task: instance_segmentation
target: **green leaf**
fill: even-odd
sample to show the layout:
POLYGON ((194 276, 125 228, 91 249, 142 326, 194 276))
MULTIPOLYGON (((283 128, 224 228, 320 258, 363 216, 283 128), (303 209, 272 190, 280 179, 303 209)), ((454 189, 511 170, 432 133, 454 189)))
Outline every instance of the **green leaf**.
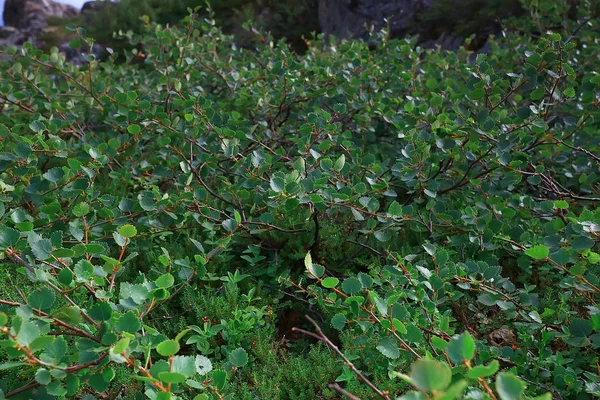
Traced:
POLYGON ((138 317, 134 311, 130 310, 118 319, 115 325, 117 332, 123 332, 134 333, 138 331, 142 326, 141 322, 138 317))
POLYGON ((212 377, 214 385, 216 386, 218 390, 222 390, 225 386, 227 378, 227 374, 225 371, 221 370, 214 370, 212 373, 212 377))
POLYGON ((331 324, 333 328, 337 330, 342 330, 344 327, 346 322, 346 318, 344 314, 338 313, 333 316, 331 320, 331 324))
POLYGON ((452 373, 448 365, 442 363, 435 360, 421 359, 413 363, 410 374, 413 385, 420 390, 427 392, 438 391, 442 391, 448 387, 451 381, 452 373))
POLYGON ((41 260, 46 260, 52 257, 53 246, 52 245, 51 240, 47 239, 40 239, 30 243, 31 249, 35 257, 41 260))
POLYGON ((172 362, 172 372, 176 372, 182 374, 187 377, 190 377, 196 374, 196 368, 195 361, 194 357, 190 356, 174 356, 172 362))
POLYGON ((315 277, 319 278, 323 275, 324 271, 324 267, 321 266, 317 264, 313 264, 312 262, 312 258, 310 252, 306 254, 304 262, 307 269, 309 273, 313 275, 315 277))
POLYGON ((354 277, 350 277, 352 278, 345 279, 342 284, 342 289, 346 294, 353 295, 361 291, 362 289, 362 285, 359 279, 354 277))
POLYGON ((180 373, 174 372, 160 372, 158 375, 159 379, 163 382, 172 384, 184 382, 186 378, 186 376, 180 373))
POLYGON ((393 201, 388 208, 388 214, 392 216, 401 216, 403 211, 402 207, 397 201, 393 201))
POLYGON ((29 295, 28 300, 28 304, 33 308, 46 312, 51 310, 56 300, 54 292, 47 288, 44 287, 39 289, 35 290, 29 295))
POLYGON ((43 368, 39 368, 36 372, 35 377, 35 381, 40 384, 43 385, 47 385, 51 380, 51 375, 49 371, 43 368))
POLYGON ((336 161, 334 164, 333 169, 338 172, 341 172, 344 167, 345 163, 345 156, 343 153, 336 161))
POLYGON ((15 245, 18 241, 20 237, 20 233, 17 230, 0 225, 0 248, 7 248, 15 245))
POLYGON ((379 343, 376 347, 383 355, 389 358, 394 359, 399 358, 400 354, 400 350, 396 342, 392 339, 388 337, 384 337, 379 343))
POLYGON ((90 280, 93 275, 94 271, 94 267, 89 261, 85 260, 81 260, 74 266, 73 271, 78 282, 86 282, 90 280))
POLYGON ((498 393, 501 400, 510 400, 521 399, 525 389, 525 383, 518 378, 514 375, 506 372, 501 372, 497 375, 496 382, 496 389, 498 393))
POLYGON ((5 312, 0 312, 0 327, 1 327, 5 326, 8 322, 8 317, 5 312))
POLYGON ((174 283, 174 278, 171 274, 167 273, 162 275, 156 279, 155 284, 160 288, 167 288, 171 287, 174 283))
POLYGON ((488 366, 483 365, 479 365, 472 368, 467 372, 467 376, 472 379, 476 379, 480 378, 493 376, 497 372, 499 368, 499 362, 496 360, 494 360, 487 365, 488 366))
POLYGON ((180 347, 179 343, 177 341, 173 340, 166 340, 158 344, 158 345, 156 349, 159 354, 166 357, 174 355, 179 351, 180 347))
POLYGON ((553 202, 555 208, 562 209, 568 209, 569 207, 569 205, 567 201, 563 200, 555 200, 554 203, 553 202))
POLYGON ((133 135, 137 134, 141 131, 141 127, 139 125, 135 124, 132 124, 127 127, 128 132, 133 135))
POLYGON ((17 339, 19 343, 23 346, 28 346, 32 342, 38 337, 40 333, 39 329, 36 324, 28 320, 23 320, 20 326, 19 330, 17 334, 17 339))
POLYGON ((530 93, 530 98, 535 101, 536 101, 544 97, 545 93, 545 89, 543 87, 539 87, 535 89, 530 93))
POLYGON ((337 286, 339 282, 339 279, 334 277, 327 277, 321 281, 322 286, 326 288, 333 288, 337 286))
POLYGON ((276 176, 272 176, 270 180, 270 186, 272 190, 278 193, 283 191, 285 187, 285 181, 283 177, 276 176))
POLYGON ((547 258, 549 254, 549 249, 544 245, 538 245, 533 247, 526 250, 525 253, 526 254, 531 257, 537 260, 542 260, 547 258))
POLYGON ((134 225, 127 224, 119 227, 118 232, 122 237, 129 238, 133 237, 137 234, 137 230, 134 225))
POLYGON ((61 168, 52 168, 43 174, 43 177, 49 181, 54 183, 58 182, 63 178, 65 174, 61 168))
POLYGON ((112 314, 112 309, 109 303, 99 301, 90 308, 89 313, 90 317, 96 321, 100 322, 107 321, 111 318, 112 314))
POLYGON ((572 248, 578 251, 581 251, 586 250, 591 248, 595 245, 595 241, 585 236, 580 236, 575 238, 574 238, 571 243, 572 248))
POLYGON ((245 366, 248 361, 248 356, 246 352, 243 348, 238 348, 234 350, 229 354, 229 360, 232 365, 238 368, 241 367, 245 366))
POLYGON ((569 331, 572 336, 580 338, 589 336, 592 332, 592 325, 590 321, 585 319, 577 318, 572 321, 569 327, 569 331))
POLYGON ((392 321, 393 326, 396 332, 398 332, 402 335, 406 335, 407 334, 407 330, 405 325, 399 320, 395 318, 393 318, 392 321))
POLYGON ((465 332, 460 335, 454 336, 447 346, 446 351, 450 359, 455 363, 461 363, 465 360, 470 360, 474 357, 475 353, 475 343, 472 337, 468 332, 465 332))
POLYGON ((38 133, 38 134, 42 132, 46 129, 46 126, 44 122, 40 120, 36 120, 38 121, 33 121, 33 122, 29 124, 30 129, 36 133, 38 133))

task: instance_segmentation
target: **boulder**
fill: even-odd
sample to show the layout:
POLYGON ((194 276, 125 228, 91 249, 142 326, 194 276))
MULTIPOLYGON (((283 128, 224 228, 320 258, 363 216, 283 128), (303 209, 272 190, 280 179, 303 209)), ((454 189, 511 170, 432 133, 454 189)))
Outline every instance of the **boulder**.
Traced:
POLYGON ((58 3, 52 0, 6 0, 3 13, 4 25, 11 26, 21 29, 35 29, 40 26, 45 26, 48 16, 54 16, 64 18, 77 16, 79 13, 77 9, 70 5, 58 3))
POLYGON ((327 35, 333 35, 339 38, 356 38, 367 39, 369 35, 369 30, 372 25, 377 30, 389 26, 391 37, 401 37, 414 32, 414 22, 418 19, 418 14, 431 6, 430 0, 319 0, 319 20, 322 31, 327 35))

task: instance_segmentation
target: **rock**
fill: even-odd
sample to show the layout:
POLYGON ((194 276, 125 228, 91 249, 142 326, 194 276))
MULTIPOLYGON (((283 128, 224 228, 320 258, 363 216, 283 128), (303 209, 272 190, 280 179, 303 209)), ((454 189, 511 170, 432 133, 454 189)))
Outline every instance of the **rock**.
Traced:
POLYGON ((52 16, 61 18, 74 17, 79 14, 78 10, 74 7, 69 5, 57 3, 52 0, 6 0, 3 15, 5 26, 16 28, 13 32, 4 32, 5 37, 4 44, 19 46, 28 41, 39 46, 38 39, 48 25, 48 18, 52 16))
POLYGON ((3 14, 4 24, 9 26, 13 26, 20 29, 30 29, 36 25, 45 24, 49 16, 55 16, 60 18, 73 17, 79 14, 77 9, 70 5, 58 3, 51 0, 6 0, 3 14))
POLYGON ((118 3, 102 1, 87 1, 82 7, 80 13, 84 17, 86 22, 89 23, 93 20, 92 19, 101 13, 106 12, 110 13, 113 12, 117 13, 118 3))
POLYGON ((504 328, 500 328, 491 332, 488 337, 490 343, 497 347, 511 347, 516 345, 517 339, 515 334, 511 330, 504 328))
POLYGON ((7 39, 8 39, 13 35, 15 34, 17 28, 5 26, 4 27, 0 27, 0 40, 7 39))
POLYGON ((341 38, 356 38, 367 39, 369 35, 369 30, 372 25, 377 31, 389 24, 390 33, 391 37, 401 37, 413 32, 413 26, 420 12, 430 7, 430 0, 319 0, 319 20, 323 33, 341 38))

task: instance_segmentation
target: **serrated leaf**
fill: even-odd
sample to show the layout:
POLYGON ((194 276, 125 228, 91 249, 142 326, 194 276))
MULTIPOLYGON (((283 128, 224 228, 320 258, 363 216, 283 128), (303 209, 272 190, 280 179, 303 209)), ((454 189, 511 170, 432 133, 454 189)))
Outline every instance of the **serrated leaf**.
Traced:
POLYGON ((201 376, 205 375, 211 371, 212 371, 212 364, 210 360, 206 357, 201 355, 197 355, 195 358, 195 364, 196 372, 201 376))
POLYGON ((400 350, 396 342, 392 339, 388 337, 384 337, 379 343, 376 347, 383 355, 389 358, 394 359, 399 358, 400 354, 400 350))
POLYGON ((248 361, 248 356, 246 352, 243 348, 238 348, 234 350, 229 354, 229 360, 232 365, 239 368, 245 366, 248 361))
POLYGON ((332 317, 331 322, 332 327, 337 330, 340 330, 344 328, 346 321, 346 317, 342 314, 338 313, 332 317))
POLYGON ((125 238, 129 238, 133 237, 137 234, 137 230, 133 225, 128 224, 124 225, 123 225, 118 228, 118 232, 121 236, 125 238))
POLYGON ((138 331, 141 327, 141 322, 138 317, 134 311, 130 310, 118 319, 115 325, 117 332, 123 332, 134 333, 138 331))
POLYGON ((3 226, 0 226, 0 248, 7 248, 15 245, 18 241, 20 237, 20 233, 17 230, 3 226))
POLYGON ((350 277, 352 278, 345 279, 342 284, 342 289, 346 294, 353 295, 361 291, 362 289, 362 285, 359 279, 358 279, 354 277, 350 277))

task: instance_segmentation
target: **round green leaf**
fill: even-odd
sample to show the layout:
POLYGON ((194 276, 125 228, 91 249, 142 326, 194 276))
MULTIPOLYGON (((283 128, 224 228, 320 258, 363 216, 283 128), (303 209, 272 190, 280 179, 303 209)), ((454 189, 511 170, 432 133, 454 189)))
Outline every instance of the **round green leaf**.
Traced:
POLYGON ((322 286, 326 288, 333 288, 337 286, 339 282, 339 279, 334 277, 330 277, 323 279, 321 282, 322 286))
POLYGON ((127 224, 119 227, 118 232, 122 237, 129 238, 133 237, 137 234, 137 230, 134 225, 127 224))
POLYGON ((357 293, 362 290, 362 285, 359 279, 357 278, 352 277, 352 278, 345 279, 342 284, 342 289, 346 294, 353 295, 357 293))
POLYGON ((413 385, 419 389, 426 392, 438 391, 442 391, 447 388, 451 381, 452 373, 448 365, 442 363, 435 360, 425 359, 421 359, 413 363, 410 374, 413 385))
POLYGON ((128 126, 127 129, 129 133, 134 135, 140 132, 141 131, 141 127, 139 125, 135 124, 132 124, 128 126))
POLYGON ((43 385, 47 385, 51 380, 51 375, 49 371, 43 368, 39 368, 36 372, 35 377, 35 381, 40 384, 43 385))
POLYGON ((156 279, 155 284, 160 288, 168 288, 172 286, 174 282, 174 278, 171 274, 167 273, 162 275, 158 278, 156 279))
POLYGON ((331 324, 334 329, 339 330, 343 329, 345 325, 346 321, 346 318, 344 314, 338 313, 331 319, 331 324))
POLYGON ((117 332, 123 332, 134 333, 138 331, 141 327, 141 322, 137 315, 134 311, 130 310, 118 319, 115 325, 117 332))
POLYGON ((158 345, 156 349, 159 354, 166 357, 174 355, 179 351, 180 347, 179 343, 177 341, 171 340, 166 340, 158 344, 158 345))
POLYGON ((243 348, 238 348, 234 350, 229 354, 229 360, 233 366, 238 367, 243 367, 248 361, 248 356, 246 352, 243 348))

